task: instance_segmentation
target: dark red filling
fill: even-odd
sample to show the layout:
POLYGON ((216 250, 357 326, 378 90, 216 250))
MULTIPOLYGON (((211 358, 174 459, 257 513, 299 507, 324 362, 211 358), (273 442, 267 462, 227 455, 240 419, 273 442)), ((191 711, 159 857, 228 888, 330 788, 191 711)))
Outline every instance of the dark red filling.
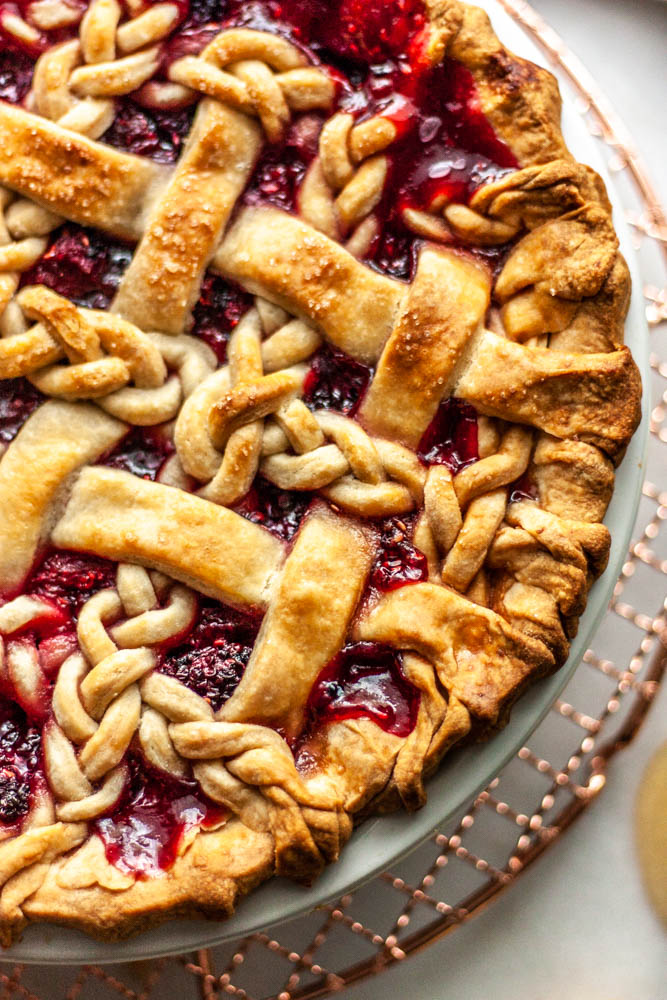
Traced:
POLYGON ((267 5, 273 16, 292 25, 295 37, 311 47, 325 50, 342 57, 367 63, 375 63, 406 54, 426 23, 423 0, 399 0, 395 3, 389 3, 385 0, 332 0, 324 5, 321 0, 270 0, 267 5))
POLYGON ((444 464, 455 474, 479 459, 477 415, 475 410, 470 404, 452 397, 441 403, 434 418, 422 437, 418 449, 418 456, 428 464, 444 464))
POLYGON ((236 285, 232 285, 216 275, 208 272, 201 286, 200 297, 193 314, 194 318, 192 334, 201 338, 213 349, 220 364, 224 364, 227 356, 227 343, 231 333, 241 318, 252 304, 254 298, 236 285))
POLYGON ((415 726, 421 693, 404 676, 400 654, 391 647, 371 642, 357 642, 346 645, 320 674, 309 696, 306 713, 306 733, 311 733, 327 723, 356 718, 371 718, 386 732, 405 738, 415 726))
POLYGON ((281 489, 259 475, 247 495, 234 508, 236 512, 249 520, 261 525, 284 540, 289 541, 295 534, 314 496, 306 491, 300 492, 281 489))
POLYGON ((331 346, 325 345, 317 351, 311 360, 311 366, 304 382, 303 399, 311 409, 329 409, 351 416, 355 413, 364 395, 372 374, 371 369, 331 346))
POLYGON ((196 25, 203 24, 207 22, 220 22, 228 16, 229 8, 234 5, 228 0, 189 0, 185 0, 184 5, 187 9, 188 22, 196 25))
POLYGON ((509 487, 509 503, 525 500, 535 501, 539 499, 539 493, 536 485, 531 478, 528 471, 509 487))
POLYGON ((162 425, 150 427, 137 427, 132 429, 103 461, 104 465, 130 472, 144 479, 154 481, 167 458, 176 451, 172 440, 162 425))
POLYGON ((24 818, 30 806, 32 793, 41 773, 41 733, 39 729, 31 725, 25 714, 19 706, 4 700, 0 700, 0 830, 17 825, 24 818))
POLYGON ((174 163, 180 155, 184 142, 190 132, 194 115, 194 106, 175 110, 153 108, 149 110, 141 106, 130 98, 126 97, 118 100, 116 114, 113 124, 101 138, 104 142, 133 154, 149 157, 159 163, 174 163))
POLYGON ((428 577, 428 566, 426 556, 412 544, 410 538, 414 529, 413 518, 402 520, 397 517, 388 518, 380 524, 380 543, 375 562, 371 571, 370 585, 377 590, 384 592, 393 590, 408 584, 425 581, 428 577))
POLYGON ((270 203, 284 210, 294 210, 297 204, 298 192, 308 167, 317 154, 319 135, 325 119, 320 115, 311 113, 297 116, 288 129, 283 141, 275 145, 266 145, 255 168, 253 176, 243 197, 244 204, 270 203))
POLYGON ((140 878, 150 877, 170 868, 176 859, 183 835, 196 825, 211 826, 224 819, 225 811, 206 797, 195 780, 180 780, 152 769, 140 755, 129 754, 130 779, 119 802, 112 808, 110 815, 96 820, 93 826, 104 842, 107 859, 122 871, 135 874, 140 878))
MULTIPOLYGON (((390 168, 381 204, 374 210, 382 226, 367 254, 368 261, 392 276, 408 280, 413 273, 418 239, 406 226, 401 215, 404 209, 437 210, 445 200, 467 201, 479 186, 518 166, 512 151, 497 137, 481 110, 472 73, 450 58, 433 68, 425 57, 426 22, 422 0, 390 4, 377 0, 342 0, 324 5, 316 0, 271 0, 264 4, 242 5, 233 12, 232 20, 280 31, 286 24, 292 37, 315 53, 331 70, 339 85, 338 107, 354 114, 359 121, 379 114, 395 123, 399 135, 387 151, 390 168)), ((298 189, 309 164, 316 154, 321 119, 314 114, 295 118, 285 142, 265 150, 244 199, 248 202, 266 201, 289 210, 295 209, 298 189)), ((480 255, 493 266, 500 249, 488 248, 480 255)))
POLYGON ((117 566, 114 562, 88 554, 62 551, 50 551, 33 571, 24 589, 26 593, 48 599, 71 618, 75 619, 82 605, 99 590, 115 586, 117 566))
POLYGON ((12 51, 7 49, 6 37, 0 30, 0 46, 3 50, 0 54, 0 99, 16 104, 20 103, 25 97, 31 85, 34 65, 34 61, 30 56, 20 52, 12 51))
POLYGON ((209 599, 202 598, 194 626, 181 641, 162 652, 158 669, 163 673, 173 677, 207 700, 216 711, 231 697, 244 672, 261 624, 261 615, 257 613, 245 613, 209 599))
POLYGON ((49 247, 37 263, 22 275, 22 285, 43 284, 80 305, 92 308, 107 309, 114 296, 123 274, 130 262, 133 251, 128 245, 112 241, 107 235, 72 224, 67 224, 52 234, 49 247))
POLYGON ((24 378, 18 379, 0 380, 0 442, 7 444, 15 437, 23 424, 34 410, 43 402, 45 397, 24 378))

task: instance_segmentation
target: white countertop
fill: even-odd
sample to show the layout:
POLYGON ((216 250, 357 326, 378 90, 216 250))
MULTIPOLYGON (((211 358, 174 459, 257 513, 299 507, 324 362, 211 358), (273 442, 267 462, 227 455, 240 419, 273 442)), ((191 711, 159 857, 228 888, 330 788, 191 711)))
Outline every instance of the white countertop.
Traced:
MULTIPOLYGON (((662 1000, 667 994, 667 940, 644 895, 637 866, 633 832, 634 802, 639 779, 651 756, 666 737, 667 687, 663 688, 636 740, 612 760, 605 790, 563 838, 486 911, 438 943, 387 972, 343 993, 347 1000, 385 1000, 389 998, 479 1000, 491 996, 496 1000, 662 1000)), ((667 205, 667 140, 664 127, 664 102, 667 78, 665 43, 667 36, 667 5, 655 0, 532 0, 532 4, 585 64, 631 132, 651 171, 663 203, 667 205)))

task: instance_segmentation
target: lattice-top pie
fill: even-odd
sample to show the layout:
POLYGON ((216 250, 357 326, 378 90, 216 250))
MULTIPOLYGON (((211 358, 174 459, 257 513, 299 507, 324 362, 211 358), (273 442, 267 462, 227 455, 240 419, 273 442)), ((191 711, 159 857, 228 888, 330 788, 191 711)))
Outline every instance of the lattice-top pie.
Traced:
POLYGON ((114 938, 173 914, 229 914, 238 896, 276 872, 308 883, 341 849, 362 816, 424 802, 424 780, 452 745, 490 735, 528 684, 563 664, 591 583, 605 565, 610 537, 602 521, 612 490, 614 470, 639 420, 640 380, 622 336, 630 286, 600 178, 573 159, 560 137, 558 88, 549 73, 506 52, 481 11, 452 0, 123 0, 17 0, 0 4, 0 508, 0 929, 7 944, 28 921, 50 920, 114 938))

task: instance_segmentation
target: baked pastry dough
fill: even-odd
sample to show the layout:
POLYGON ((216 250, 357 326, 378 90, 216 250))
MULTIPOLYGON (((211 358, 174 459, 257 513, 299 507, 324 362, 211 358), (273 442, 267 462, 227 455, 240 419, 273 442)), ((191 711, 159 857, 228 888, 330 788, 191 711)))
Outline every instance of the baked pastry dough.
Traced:
POLYGON ((560 134, 558 86, 547 72, 505 51, 482 12, 453 0, 380 4, 296 2, 252 4, 201 5, 93 0, 76 8, 55 0, 46 23, 34 4, 5 22, 7 73, 0 76, 0 337, 0 939, 8 945, 29 921, 60 922, 112 940, 174 915, 229 915, 239 897, 276 872, 307 883, 340 853, 355 823, 371 813, 423 805, 426 780, 451 745, 492 735, 525 687, 563 664, 590 586, 606 564, 610 537, 602 522, 613 487, 613 473, 639 421, 641 385, 622 333, 630 286, 601 179, 571 157, 560 134))

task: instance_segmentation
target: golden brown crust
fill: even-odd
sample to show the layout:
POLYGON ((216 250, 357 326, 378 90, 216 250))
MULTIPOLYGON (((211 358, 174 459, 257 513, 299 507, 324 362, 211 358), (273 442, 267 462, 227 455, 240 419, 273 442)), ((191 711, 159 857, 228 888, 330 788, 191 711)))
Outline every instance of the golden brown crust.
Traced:
POLYGON ((233 512, 171 487, 139 480, 129 473, 99 467, 85 469, 75 483, 65 510, 51 533, 52 542, 61 548, 92 552, 118 562, 127 561, 156 568, 220 600, 233 604, 266 605, 272 579, 282 563, 285 550, 279 540, 233 512), (179 525, 179 534, 174 534, 172 525, 179 525))
POLYGON ((54 507, 68 478, 80 468, 111 448, 126 432, 126 426, 91 406, 73 406, 67 403, 51 401, 38 409, 26 423, 0 462, 0 506, 4 512, 14 511, 12 516, 5 515, 0 521, 0 593, 10 595, 18 589, 33 564, 38 547, 45 543, 57 514, 54 507))
POLYGON ((375 375, 361 407, 360 418, 367 428, 378 435, 395 439, 415 449, 434 415, 440 402, 454 382, 454 371, 468 345, 471 336, 483 321, 489 304, 490 278, 485 269, 456 254, 426 248, 421 251, 415 277, 390 336, 379 359, 375 375))
MULTIPOLYGON (((477 191, 469 204, 436 206, 415 221, 426 239, 486 247, 516 241, 494 283, 464 252, 425 247, 412 285, 396 281, 361 265, 387 174, 386 151, 397 133, 382 117, 357 124, 345 112, 331 116, 299 194, 300 219, 270 207, 242 208, 222 234, 263 137, 280 139, 292 111, 331 107, 332 83, 289 42, 246 29, 225 31, 197 58, 178 60, 169 81, 208 94, 180 166, 172 173, 74 133, 100 136, 109 124, 114 93, 131 92, 154 72, 154 49, 104 66, 82 65, 98 43, 115 54, 116 24, 44 55, 36 74, 35 102, 44 119, 0 104, 0 181, 55 213, 140 243, 114 306, 142 330, 25 289, 14 302, 24 317, 1 331, 0 375, 28 375, 56 396, 98 399, 98 404, 48 402, 30 419, 0 461, 0 499, 22 497, 22 523, 0 519, 0 592, 15 592, 43 540, 121 560, 115 585, 86 601, 79 618, 79 650, 60 667, 44 741, 51 784, 33 803, 20 835, 0 845, 0 929, 6 944, 29 922, 49 919, 112 941, 175 915, 228 915, 240 897, 276 871, 307 882, 339 854, 355 823, 369 813, 423 804, 424 782, 448 748, 469 734, 483 737, 506 722, 510 707, 526 686, 564 661, 591 583, 606 565, 610 535, 601 523, 613 489, 613 470, 639 421, 640 377, 622 341, 630 287, 601 179, 573 159, 561 137, 559 88, 550 73, 506 51, 483 12, 453 0, 428 0, 430 60, 457 59, 471 71, 485 116, 521 166, 477 191), (152 765, 176 776, 193 774, 206 794, 228 811, 219 829, 188 831, 173 867, 160 878, 138 879, 110 864, 89 822, 112 806, 127 777, 123 757, 133 739, 152 765), (404 675, 421 693, 416 723, 407 738, 384 731, 368 718, 332 723, 307 736, 296 762, 282 734, 297 735, 313 680, 349 636, 402 649, 404 675), (269 608, 244 678, 221 712, 174 679, 153 670, 156 646, 189 628, 197 601, 190 588, 235 604, 269 608), (260 297, 229 339, 229 366, 214 371, 210 352, 183 335, 203 271, 212 257, 215 268, 260 297), (374 536, 359 520, 403 515, 418 510, 414 542, 428 558, 429 580, 358 604, 375 552, 374 536), (299 397, 308 359, 323 339, 377 370, 357 420, 308 408, 299 397), (320 491, 338 513, 311 512, 291 548, 227 508, 246 492, 258 471, 282 488, 320 491), (454 477, 445 466, 422 467, 413 451, 443 396, 456 395, 479 409, 479 461, 454 477), (128 423, 154 425, 176 417, 175 447, 161 483, 149 483, 115 470, 86 466, 115 444, 128 423), (526 476, 538 497, 511 503, 512 487, 526 476), (440 295, 445 276, 455 295, 440 295)), ((46 686, 37 648, 19 638, 22 628, 46 612, 40 599, 21 597, 0 606, 0 656, 9 679, 25 697, 46 686)), ((43 243, 22 241, 0 223, 0 244, 9 243, 0 299, 4 309, 43 243)), ((45 234, 56 224, 48 214, 37 219, 45 234)))
POLYGON ((95 226, 126 239, 136 239, 141 231, 152 193, 156 194, 166 179, 165 171, 149 160, 124 153, 73 134, 38 116, 32 116, 3 102, 0 106, 0 142, 3 152, 0 162, 0 182, 46 206, 52 211, 85 225, 95 226))
POLYGON ((148 222, 147 229, 122 280, 112 308, 144 329, 180 334, 190 325, 190 313, 198 296, 203 275, 233 208, 246 183, 260 148, 260 132, 258 127, 244 115, 213 101, 203 101, 198 110, 186 150, 165 192, 148 222))
MULTIPOLYGON (((102 940, 118 940, 178 915, 214 917, 219 919, 232 913, 239 898, 252 890, 273 873, 274 847, 271 835, 250 830, 240 822, 232 820, 219 831, 199 834, 163 877, 149 880, 131 880, 130 887, 114 891, 97 884, 83 886, 77 883, 72 855, 51 865, 48 874, 37 890, 22 905, 25 922, 47 920, 82 930, 102 940)), ((90 869, 87 863, 84 870, 88 878, 90 869)), ((13 927, 13 933, 20 931, 21 927, 13 927)))

